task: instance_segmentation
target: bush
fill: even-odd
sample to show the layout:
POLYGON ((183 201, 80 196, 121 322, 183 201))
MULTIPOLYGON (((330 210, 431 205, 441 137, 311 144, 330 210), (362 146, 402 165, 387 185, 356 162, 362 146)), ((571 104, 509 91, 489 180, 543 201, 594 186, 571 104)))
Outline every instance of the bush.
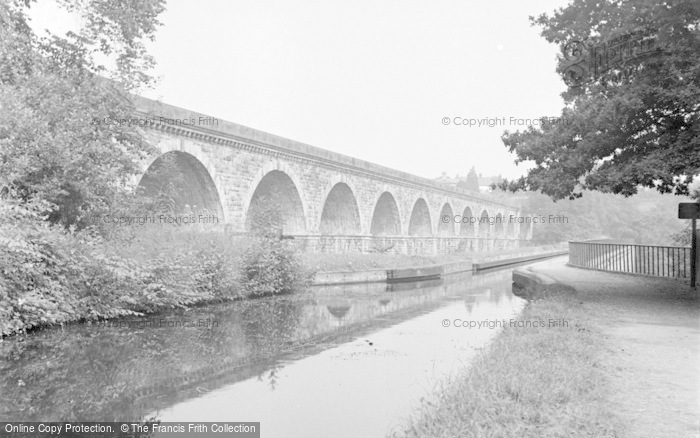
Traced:
POLYGON ((285 223, 285 215, 279 206, 284 204, 282 194, 276 191, 272 191, 257 199, 255 208, 251 207, 251 220, 249 226, 253 237, 243 254, 240 269, 241 283, 248 296, 261 296, 288 293, 308 287, 312 283, 315 272, 305 267, 302 261, 301 255, 294 247, 292 241, 281 239, 285 223))
POLYGON ((288 293, 306 288, 312 284, 314 272, 305 267, 301 261, 301 255, 293 246, 291 242, 272 237, 256 236, 244 252, 241 267, 241 279, 242 285, 248 295, 253 296, 261 296, 288 293))
POLYGON ((238 284, 238 271, 235 267, 240 261, 240 239, 225 235, 222 230, 185 229, 176 226, 133 228, 129 233, 111 233, 108 241, 99 233, 88 230, 78 231, 51 224, 45 220, 45 213, 51 206, 39 201, 26 202, 10 197, 0 197, 0 337, 24 331, 34 327, 86 319, 100 319, 151 312, 165 308, 182 307, 206 301, 218 301, 239 298, 244 296, 238 284))
POLYGON ((124 300, 124 291, 129 291, 137 297, 142 289, 148 285, 149 277, 141 270, 124 260, 106 255, 100 238, 86 233, 79 233, 49 224, 43 214, 49 207, 43 202, 21 202, 10 198, 0 200, 0 335, 7 335, 41 325, 58 323, 85 318, 111 317, 135 313, 128 299, 124 300))
MULTIPOLYGON (((310 285, 313 274, 304 267, 292 243, 276 238, 276 222, 255 229, 254 237, 239 237, 225 232, 223 227, 144 224, 120 227, 98 221, 97 226, 79 230, 51 224, 47 219, 53 207, 49 202, 21 198, 6 190, 0 196, 0 337, 24 331, 34 327, 86 319, 112 318, 201 303, 292 292, 310 285)), ((119 202, 112 211, 113 215, 132 214, 125 202, 119 202)), ((139 199, 126 197, 135 201, 131 208, 144 207, 139 199)))

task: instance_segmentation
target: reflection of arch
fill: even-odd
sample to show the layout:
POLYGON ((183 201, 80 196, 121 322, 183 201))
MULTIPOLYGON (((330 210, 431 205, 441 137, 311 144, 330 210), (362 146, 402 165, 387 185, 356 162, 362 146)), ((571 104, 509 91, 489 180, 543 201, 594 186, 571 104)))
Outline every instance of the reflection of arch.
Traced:
POLYGON ((473 311, 477 301, 475 296, 473 296, 467 295, 466 297, 465 295, 464 303, 467 310, 470 316, 473 311))
POLYGON ((496 216, 494 226, 494 230, 493 237, 499 238, 503 238, 504 236, 504 225, 503 221, 504 216, 502 216, 500 212, 496 216))
POLYGON ((279 170, 273 170, 264 175, 256 186, 248 205, 246 216, 246 229, 251 230, 253 219, 258 215, 267 216, 278 212, 282 214, 283 232, 287 234, 299 234, 305 232, 306 224, 303 205, 297 187, 288 174, 279 170))
POLYGON ((177 150, 173 150, 164 153, 155 159, 148 167, 138 183, 138 190, 148 196, 156 196, 165 191, 172 192, 174 207, 177 213, 204 214, 212 214, 217 216, 221 222, 225 222, 224 212, 216 183, 207 167, 195 156, 189 153, 177 150))
POLYGON ((465 207, 464 211, 463 211, 461 220, 460 229, 460 236, 474 237, 474 224, 472 220, 473 216, 471 209, 469 207, 465 207))
POLYGON ((441 209, 440 216, 438 222, 438 235, 447 236, 451 236, 455 235, 454 214, 452 209, 449 203, 445 203, 441 209), (446 222, 445 218, 449 218, 446 222))
POLYGON ((505 237, 510 239, 515 238, 515 225, 510 216, 508 217, 507 223, 505 237))
POLYGON ((533 217, 531 216, 529 217, 530 221, 527 225, 525 233, 524 239, 528 240, 531 239, 534 231, 534 226, 533 217))
POLYGON ((491 235, 491 231, 489 221, 489 215, 487 210, 483 210, 483 211, 480 217, 478 229, 478 233, 479 237, 488 237, 491 235))
POLYGON ((427 203, 423 198, 419 198, 415 203, 411 214, 409 223, 408 234, 412 236, 427 236, 432 235, 432 229, 430 217, 430 212, 427 203))
POLYGON ((521 222, 519 228, 520 230, 518 238, 524 240, 526 240, 528 235, 529 229, 531 227, 530 216, 526 216, 522 218, 523 222, 521 222))
POLYGON ((328 194, 323 204, 323 208, 319 228, 320 234, 359 234, 361 229, 359 211, 356 199, 350 187, 344 183, 337 183, 332 188, 328 194))
POLYGON ((377 201, 373 212, 370 233, 372 235, 397 235, 401 234, 400 219, 397 203, 391 193, 387 192, 383 192, 377 201))
POLYGON ((336 318, 340 320, 344 318, 352 307, 351 305, 343 304, 341 305, 330 305, 326 306, 329 312, 336 318))

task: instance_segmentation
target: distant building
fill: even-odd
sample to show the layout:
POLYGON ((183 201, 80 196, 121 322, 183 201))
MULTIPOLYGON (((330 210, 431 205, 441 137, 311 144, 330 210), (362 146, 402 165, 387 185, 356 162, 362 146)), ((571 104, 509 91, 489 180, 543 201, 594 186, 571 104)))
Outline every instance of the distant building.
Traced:
MULTIPOLYGON (((440 184, 453 189, 459 185, 461 186, 467 183, 467 177, 457 176, 453 178, 449 176, 443 171, 441 176, 433 180, 440 184)), ((497 183, 503 180, 502 175, 494 176, 484 176, 480 174, 478 175, 479 187, 479 191, 483 193, 491 191, 490 185, 493 183, 497 183)))
POLYGON ((442 175, 439 177, 434 179, 436 182, 443 185, 454 189, 459 181, 460 181, 460 178, 458 174, 456 178, 452 178, 448 176, 446 172, 442 172, 442 175))
POLYGON ((479 177, 479 188, 481 192, 488 192, 492 191, 491 184, 500 183, 503 179, 501 175, 495 176, 487 176, 485 177, 480 174, 479 177))

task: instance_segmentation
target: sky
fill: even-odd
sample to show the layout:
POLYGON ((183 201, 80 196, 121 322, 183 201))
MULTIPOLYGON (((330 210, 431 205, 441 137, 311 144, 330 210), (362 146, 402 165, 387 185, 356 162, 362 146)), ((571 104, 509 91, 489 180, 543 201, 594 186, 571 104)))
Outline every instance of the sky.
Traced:
MULTIPOLYGON (((419 1, 409 0, 354 1, 318 0, 275 1, 206 0, 198 1, 170 0, 161 19, 163 24, 149 48, 158 63, 154 74, 160 78, 158 85, 143 95, 174 105, 430 179, 443 174, 465 176, 472 166, 482 175, 502 175, 510 179, 524 174, 527 164, 514 165, 515 156, 507 151, 501 140, 502 131, 524 129, 528 120, 559 115, 563 104, 560 94, 566 87, 555 71, 557 47, 546 42, 527 18, 565 6, 567 0, 419 1)), ((46 28, 61 32, 77 22, 56 7, 54 0, 40 0, 32 14, 35 30, 46 28)))

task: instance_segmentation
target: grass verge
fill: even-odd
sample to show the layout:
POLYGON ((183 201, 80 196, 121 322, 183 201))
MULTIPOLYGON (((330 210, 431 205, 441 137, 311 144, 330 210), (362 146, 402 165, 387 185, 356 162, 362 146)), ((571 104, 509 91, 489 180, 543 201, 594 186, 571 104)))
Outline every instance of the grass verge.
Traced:
POLYGON ((622 435, 620 422, 612 413, 615 409, 609 398, 609 379, 600 363, 604 350, 604 340, 599 328, 600 322, 577 300, 574 292, 542 293, 525 308, 518 321, 543 322, 543 327, 510 327, 509 322, 492 344, 481 352, 467 369, 443 384, 441 388, 421 406, 419 412, 409 419, 402 432, 392 436, 426 437, 617 437, 622 435), (567 321, 568 325, 550 326, 550 320, 567 321))

